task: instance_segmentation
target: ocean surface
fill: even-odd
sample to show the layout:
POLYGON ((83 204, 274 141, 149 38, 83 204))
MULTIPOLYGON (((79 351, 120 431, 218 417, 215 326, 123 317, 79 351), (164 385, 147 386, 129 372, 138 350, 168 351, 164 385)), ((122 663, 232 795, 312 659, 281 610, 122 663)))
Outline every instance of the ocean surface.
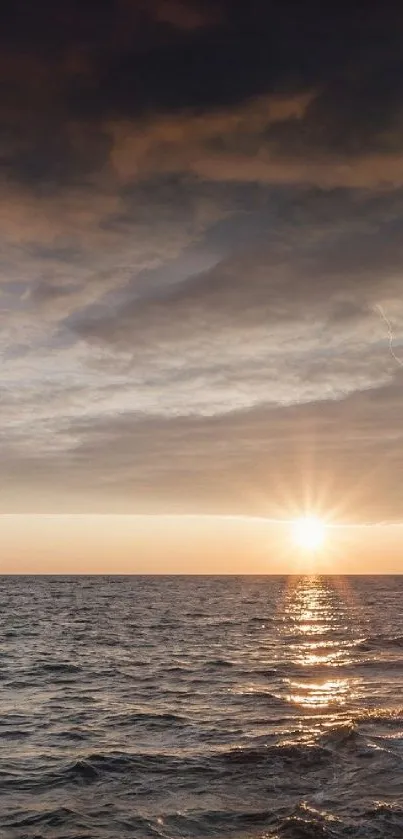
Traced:
POLYGON ((0 836, 21 839, 98 839, 204 837, 261 837, 267 839, 321 839, 341 837, 403 838, 403 577, 1 577, 0 582, 0 836))

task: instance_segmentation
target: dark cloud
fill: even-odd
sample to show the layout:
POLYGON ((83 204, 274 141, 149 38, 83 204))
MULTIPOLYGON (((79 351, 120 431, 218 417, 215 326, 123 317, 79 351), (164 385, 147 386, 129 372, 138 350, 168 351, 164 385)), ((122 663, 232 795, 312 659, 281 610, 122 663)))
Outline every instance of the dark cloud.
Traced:
MULTIPOLYGON (((277 180, 272 164, 289 163, 281 178, 292 180, 316 180, 323 183, 331 176, 320 171, 320 161, 353 161, 365 155, 357 185, 368 177, 373 155, 398 155, 401 150, 401 98, 402 90, 401 43, 403 20, 395 3, 367 4, 365 15, 342 4, 320 9, 316 3, 238 2, 195 3, 190 0, 140 0, 83 4, 70 0, 62 6, 44 1, 34 4, 18 0, 2 12, 0 72, 2 76, 2 101, 0 117, 4 131, 4 150, 1 158, 8 175, 33 185, 80 181, 108 164, 113 138, 137 137, 137 154, 141 163, 161 167, 161 157, 168 157, 168 165, 189 168, 201 175, 214 174, 214 153, 231 171, 243 161, 255 161, 255 166, 240 173, 241 178, 277 180), (273 96, 287 98, 316 93, 303 118, 292 115, 272 123, 269 104, 273 96), (239 112, 249 121, 248 102, 261 100, 260 124, 236 125, 239 112), (141 153, 140 133, 147 148, 148 160, 141 153), (222 119, 214 124, 213 115, 219 110, 222 119), (301 161, 312 164, 301 171, 301 161)), ((390 162, 375 174, 379 181, 391 179, 390 162)), ((333 183, 343 183, 341 173, 333 173, 333 183)), ((130 157, 137 155, 132 141, 130 157)), ((113 159, 122 154, 119 147, 113 159)))

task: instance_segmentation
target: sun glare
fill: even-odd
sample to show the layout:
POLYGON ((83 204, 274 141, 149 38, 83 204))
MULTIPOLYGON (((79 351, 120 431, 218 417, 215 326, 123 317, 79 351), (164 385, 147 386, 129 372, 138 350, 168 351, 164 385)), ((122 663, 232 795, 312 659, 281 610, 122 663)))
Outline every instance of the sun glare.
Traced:
POLYGON ((325 525, 321 520, 313 516, 306 516, 295 520, 292 526, 292 533, 294 542, 301 548, 308 551, 314 551, 319 549, 323 544, 325 540, 325 525))

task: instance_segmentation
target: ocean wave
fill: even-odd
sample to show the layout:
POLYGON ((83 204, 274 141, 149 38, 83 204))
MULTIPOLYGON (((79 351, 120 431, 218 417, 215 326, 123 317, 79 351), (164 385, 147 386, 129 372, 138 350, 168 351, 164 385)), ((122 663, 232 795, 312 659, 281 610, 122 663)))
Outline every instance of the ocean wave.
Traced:
POLYGON ((58 808, 34 810, 29 810, 23 814, 14 814, 2 820, 3 826, 20 832, 32 826, 36 830, 42 828, 65 828, 66 826, 78 828, 89 827, 88 820, 85 822, 76 811, 68 807, 62 806, 58 808))
POLYGON ((254 828, 260 829, 273 823, 273 813, 271 809, 250 809, 197 810, 164 814, 162 821, 164 828, 169 830, 169 835, 189 836, 212 835, 224 835, 229 832, 237 834, 241 831, 249 831, 254 828))
POLYGON ((344 823, 341 819, 331 813, 322 812, 303 804, 296 808, 295 812, 280 821, 276 833, 273 838, 277 837, 283 839, 340 839, 340 837, 354 836, 349 826, 344 823))
POLYGON ((387 635, 382 634, 374 636, 369 636, 362 641, 358 646, 359 649, 365 652, 373 650, 386 650, 391 647, 403 648, 403 635, 387 635))
POLYGON ((331 759, 331 751, 326 746, 319 743, 302 744, 297 742, 284 742, 277 744, 269 744, 256 747, 242 747, 234 748, 220 754, 219 760, 224 764, 232 766, 257 766, 261 764, 277 766, 281 763, 296 769, 318 768, 331 759))
POLYGON ((17 741, 26 739, 31 736, 31 731, 26 731, 18 729, 12 730, 0 730, 0 740, 13 740, 17 741))
POLYGON ((124 713, 110 717, 108 723, 113 726, 135 726, 138 724, 143 724, 148 726, 161 727, 182 726, 188 724, 189 721, 187 717, 168 712, 135 712, 124 713))
POLYGON ((393 708, 395 709, 385 708, 377 708, 373 709, 369 708, 363 709, 357 712, 355 718, 357 722, 366 723, 364 722, 374 723, 378 722, 393 725, 403 726, 403 707, 393 708))
POLYGON ((235 663, 227 659, 221 658, 217 658, 215 659, 207 660, 204 665, 209 668, 230 668, 235 666, 235 663))
POLYGON ((46 661, 42 662, 38 662, 36 669, 36 673, 53 673, 57 674, 59 673, 78 674, 82 672, 82 668, 80 666, 70 662, 60 662, 54 661, 52 662, 46 661))
POLYGON ((264 625, 268 624, 272 624, 276 619, 272 616, 265 614, 261 614, 263 615, 255 615, 250 618, 248 622, 248 623, 252 625, 255 624, 264 624, 264 625))
POLYGON ((403 668, 403 658, 392 658, 384 657, 386 658, 374 657, 375 658, 361 660, 354 663, 354 669, 361 670, 371 670, 375 672, 392 672, 396 671, 401 672, 403 668))
POLYGON ((113 776, 123 776, 127 779, 136 777, 139 782, 149 776, 176 777, 185 785, 190 776, 204 774, 213 778, 218 776, 231 775, 235 771, 253 768, 258 769, 263 766, 274 771, 280 764, 296 771, 318 770, 332 759, 332 753, 325 743, 314 743, 306 744, 285 742, 277 744, 262 744, 250 747, 211 748, 202 750, 178 750, 174 752, 154 752, 148 751, 120 752, 114 751, 85 753, 76 759, 66 763, 59 761, 58 766, 48 766, 38 761, 34 769, 30 762, 22 761, 11 766, 8 779, 4 778, 4 773, 0 773, 0 780, 7 788, 26 789, 52 788, 67 785, 87 785, 102 781, 113 776))

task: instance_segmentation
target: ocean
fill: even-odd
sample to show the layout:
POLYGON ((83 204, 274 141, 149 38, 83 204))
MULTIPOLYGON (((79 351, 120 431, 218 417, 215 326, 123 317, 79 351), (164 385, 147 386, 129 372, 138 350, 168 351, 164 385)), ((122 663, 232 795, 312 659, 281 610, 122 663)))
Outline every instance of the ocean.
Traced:
POLYGON ((403 838, 403 577, 82 577, 0 577, 0 837, 23 839, 89 839, 228 837, 288 839, 403 838))

